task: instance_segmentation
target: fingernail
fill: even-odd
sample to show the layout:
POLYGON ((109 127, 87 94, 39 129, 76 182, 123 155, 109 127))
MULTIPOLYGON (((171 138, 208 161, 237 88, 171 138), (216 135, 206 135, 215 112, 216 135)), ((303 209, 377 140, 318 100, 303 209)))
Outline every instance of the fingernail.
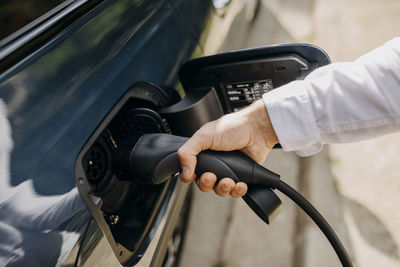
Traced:
POLYGON ((182 168, 182 173, 184 178, 187 179, 190 175, 190 169, 188 167, 184 166, 182 168))
POLYGON ((229 189, 229 185, 224 183, 223 185, 222 183, 222 187, 223 191, 228 191, 229 189))
POLYGON ((241 194, 244 193, 245 189, 246 188, 240 187, 238 188, 237 189, 237 193, 241 194))
POLYGON ((210 186, 212 183, 213 182, 207 179, 204 180, 202 180, 203 184, 206 186, 210 186))

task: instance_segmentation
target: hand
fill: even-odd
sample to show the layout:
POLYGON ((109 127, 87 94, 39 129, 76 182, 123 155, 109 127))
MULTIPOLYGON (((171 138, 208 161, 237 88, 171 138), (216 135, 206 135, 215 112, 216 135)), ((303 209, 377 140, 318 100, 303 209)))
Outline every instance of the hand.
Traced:
POLYGON ((211 150, 225 151, 240 150, 245 153, 260 164, 263 162, 272 148, 279 141, 273 128, 266 109, 262 100, 258 100, 251 105, 237 112, 226 115, 217 120, 205 124, 178 150, 178 154, 182 168, 180 178, 184 183, 189 183, 196 179, 197 184, 200 190, 204 192, 209 192, 214 188, 215 193, 221 196, 225 196, 229 193, 233 198, 241 197, 247 193, 247 185, 242 182, 236 183, 228 177, 223 178, 216 187, 214 187, 217 178, 214 173, 207 172, 197 179, 194 173, 197 161, 196 157, 201 151, 210 149, 211 150))

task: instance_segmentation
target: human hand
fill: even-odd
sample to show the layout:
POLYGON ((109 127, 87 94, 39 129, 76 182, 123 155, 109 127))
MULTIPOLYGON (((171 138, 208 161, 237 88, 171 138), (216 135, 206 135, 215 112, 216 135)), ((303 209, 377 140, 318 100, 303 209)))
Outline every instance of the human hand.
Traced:
POLYGON ((225 196, 229 193, 233 198, 241 197, 247 193, 247 185, 242 182, 235 183, 231 178, 225 177, 215 186, 217 178, 215 174, 208 172, 202 174, 200 178, 196 179, 195 169, 197 160, 196 157, 201 151, 211 149, 209 150, 225 151, 240 150, 245 153, 261 165, 274 145, 278 143, 278 139, 272 125, 266 109, 262 100, 258 100, 251 105, 237 112, 226 115, 214 121, 205 124, 178 150, 178 154, 182 168, 180 178, 184 183, 189 183, 195 180, 200 190, 204 192, 209 192, 214 188, 215 193, 221 196, 225 196))

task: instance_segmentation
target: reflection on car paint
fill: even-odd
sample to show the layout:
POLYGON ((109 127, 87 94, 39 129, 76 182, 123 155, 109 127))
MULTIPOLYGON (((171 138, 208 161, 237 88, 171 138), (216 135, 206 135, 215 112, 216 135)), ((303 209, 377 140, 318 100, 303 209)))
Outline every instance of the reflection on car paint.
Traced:
POLYGON ((9 163, 10 153, 12 150, 12 145, 11 128, 6 117, 6 108, 4 102, 0 99, 0 184, 0 263, 9 266, 57 266, 61 264, 72 248, 79 237, 78 233, 72 231, 58 230, 57 227, 64 223, 75 214, 79 211, 85 209, 84 205, 76 188, 67 193, 56 196, 42 196, 35 191, 32 180, 29 179, 16 186, 10 185, 9 163), (48 257, 43 257, 43 253, 49 255, 48 257))

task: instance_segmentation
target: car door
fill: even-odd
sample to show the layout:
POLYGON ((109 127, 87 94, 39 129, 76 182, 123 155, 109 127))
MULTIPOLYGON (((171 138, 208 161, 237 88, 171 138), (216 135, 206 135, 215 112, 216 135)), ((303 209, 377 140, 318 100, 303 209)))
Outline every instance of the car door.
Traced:
MULTIPOLYGON (((163 0, 129 1, 125 0, 88 1, 58 1, 41 17, 17 31, 2 40, 0 54, 0 70, 1 126, 2 145, 1 169, 0 220, 1 241, 0 265, 57 266, 82 265, 86 263, 98 266, 120 265, 103 234, 82 200, 75 183, 75 165, 77 157, 83 146, 101 121, 125 94, 139 89, 138 105, 142 108, 169 105, 179 100, 179 95, 174 89, 178 79, 177 71, 182 63, 190 58, 198 49, 198 42, 169 1, 163 0), (137 81, 146 81, 145 85, 139 87, 137 81), (151 87, 151 83, 161 85, 151 87)), ((145 239, 146 249, 150 240, 154 240, 143 261, 156 259, 162 262, 167 249, 166 245, 158 247, 158 242, 168 243, 178 221, 179 210, 183 207, 188 189, 174 182, 164 186, 139 190, 137 210, 131 208, 131 212, 137 214, 149 212, 144 218, 152 217, 151 212, 155 203, 163 215, 152 220, 157 227, 146 228, 146 221, 136 221, 131 228, 144 226, 151 234, 152 239, 145 239), (147 207, 141 207, 139 203, 145 203, 147 207)), ((153 125, 141 126, 140 131, 165 131, 164 126, 158 127, 157 122, 150 119, 153 125)), ((3 4, 17 5, 22 18, 22 9, 28 5, 34 10, 34 3, 6 1, 3 4)), ((138 257, 134 258, 133 262, 143 257, 143 251, 137 250, 138 257)), ((101 174, 101 166, 99 170, 92 170, 93 177, 101 174)), ((101 156, 101 149, 94 154, 101 156)), ((13 16, 18 20, 18 11, 13 16)))

